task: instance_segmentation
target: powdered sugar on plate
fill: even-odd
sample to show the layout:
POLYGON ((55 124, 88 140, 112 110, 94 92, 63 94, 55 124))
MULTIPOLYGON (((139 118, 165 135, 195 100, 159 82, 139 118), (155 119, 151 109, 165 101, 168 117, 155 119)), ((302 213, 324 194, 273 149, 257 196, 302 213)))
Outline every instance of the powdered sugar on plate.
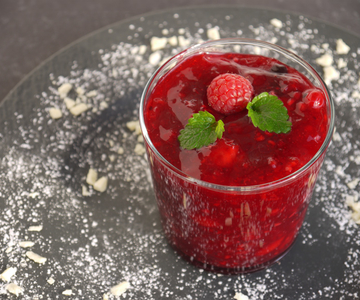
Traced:
MULTIPOLYGON (((65 73, 48 72, 47 86, 36 84, 36 95, 27 94, 35 104, 28 110, 20 105, 7 109, 7 117, 0 132, 1 155, 0 184, 0 248, 1 256, 0 273, 11 267, 18 269, 10 281, 22 289, 21 299, 63 299, 64 295, 72 299, 233 299, 241 295, 250 299, 355 299, 360 297, 357 286, 360 279, 360 242, 359 227, 351 217, 352 209, 345 204, 348 198, 358 199, 360 171, 360 152, 358 139, 360 107, 359 61, 360 49, 353 46, 347 38, 334 31, 326 35, 306 17, 263 11, 263 18, 247 17, 243 8, 217 10, 209 9, 190 9, 145 16, 116 25, 97 34, 108 46, 99 45, 87 50, 87 41, 80 41, 84 58, 75 53, 65 73), (258 273, 234 276, 219 275, 201 270, 187 264, 168 246, 162 232, 154 198, 146 159, 142 151, 134 151, 143 145, 137 132, 126 125, 129 121, 137 121, 139 100, 144 85, 160 63, 189 45, 213 38, 237 36, 254 38, 276 43, 293 51, 307 60, 324 76, 334 97, 337 111, 336 132, 319 177, 306 221, 295 245, 288 255, 276 265, 258 273), (104 176, 108 179, 106 190, 99 192, 85 180, 90 168, 96 170, 99 178, 104 176), (126 288, 119 297, 111 293, 111 288, 126 282, 126 288), (75 116, 69 109, 82 103, 88 108, 75 116), (45 259, 39 264, 25 256, 30 251, 45 259), (18 244, 24 240, 35 243, 25 249, 18 244), (326 55, 326 66, 317 64, 316 60, 326 55), (58 109, 55 119, 50 116, 50 108, 58 109), (326 74, 325 67, 333 67, 333 73, 326 74), (235 21, 239 14, 245 15, 241 22, 235 21), (29 227, 42 229, 29 232, 29 227), (127 32, 125 37, 118 32, 127 32)), ((5 282, 0 282, 0 295, 10 295, 5 282)), ((19 97, 20 104, 30 100, 19 97)))

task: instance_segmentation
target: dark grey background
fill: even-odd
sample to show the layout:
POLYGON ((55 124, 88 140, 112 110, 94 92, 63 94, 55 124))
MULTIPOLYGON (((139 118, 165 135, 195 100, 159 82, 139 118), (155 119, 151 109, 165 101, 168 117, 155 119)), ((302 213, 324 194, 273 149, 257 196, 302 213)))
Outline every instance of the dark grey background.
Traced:
POLYGON ((141 14, 170 8, 197 5, 229 4, 243 6, 261 7, 299 13, 313 18, 317 18, 348 30, 360 36, 360 0, 227 0, 113 0, 0 0, 0 103, 13 87, 30 72, 43 61, 70 43, 85 35, 112 23, 141 14))

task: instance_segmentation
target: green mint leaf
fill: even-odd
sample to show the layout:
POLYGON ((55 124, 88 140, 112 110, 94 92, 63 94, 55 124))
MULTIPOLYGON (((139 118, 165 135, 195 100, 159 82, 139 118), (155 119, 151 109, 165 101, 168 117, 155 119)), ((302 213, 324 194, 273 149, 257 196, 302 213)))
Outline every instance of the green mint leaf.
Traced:
POLYGON ((248 114, 251 119, 254 126, 264 131, 279 133, 286 133, 290 132, 292 123, 289 120, 289 116, 286 108, 281 100, 277 96, 271 95, 266 92, 264 92, 255 97, 252 101, 247 104, 248 114))
POLYGON ((221 138, 224 131, 224 124, 222 120, 217 121, 213 115, 206 111, 201 111, 198 113, 193 114, 192 118, 189 119, 187 124, 184 129, 180 130, 178 138, 181 147, 189 150, 202 147, 207 146, 215 142, 217 138, 221 138))

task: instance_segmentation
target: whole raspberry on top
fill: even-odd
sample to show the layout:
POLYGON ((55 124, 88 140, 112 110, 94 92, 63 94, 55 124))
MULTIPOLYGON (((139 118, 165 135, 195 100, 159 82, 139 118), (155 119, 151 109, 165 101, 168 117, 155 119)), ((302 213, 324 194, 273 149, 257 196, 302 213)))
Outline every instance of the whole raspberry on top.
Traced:
POLYGON ((249 80, 240 75, 236 74, 230 74, 222 74, 213 79, 207 90, 208 104, 217 111, 223 114, 229 115, 230 114, 242 111, 253 98, 254 94, 254 90, 249 80))

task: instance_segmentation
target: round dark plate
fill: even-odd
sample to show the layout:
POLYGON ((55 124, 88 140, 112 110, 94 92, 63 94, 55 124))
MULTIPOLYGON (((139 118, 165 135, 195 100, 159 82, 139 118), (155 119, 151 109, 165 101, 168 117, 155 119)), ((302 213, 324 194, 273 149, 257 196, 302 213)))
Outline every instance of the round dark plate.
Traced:
MULTIPOLYGON (((351 210, 345 203, 346 199, 357 199, 359 190, 356 179, 360 177, 359 122, 359 38, 339 28, 301 16, 282 12, 240 7, 221 6, 177 9, 145 15, 118 23, 87 36, 59 52, 36 69, 10 93, 0 107, 0 274, 9 267, 17 267, 17 272, 10 280, 23 288, 21 299, 63 299, 65 290, 72 290, 71 299, 102 299, 104 293, 111 299, 110 288, 123 281, 131 283, 123 299, 234 299, 235 293, 242 293, 252 299, 352 299, 359 297, 360 267, 360 227, 351 218, 351 210), (296 52, 311 63, 323 75, 323 68, 314 61, 325 53, 331 54, 335 70, 341 76, 329 84, 337 108, 336 133, 322 169, 304 225, 292 249, 280 262, 265 270, 251 274, 226 276, 200 270, 181 259, 168 245, 162 232, 145 157, 133 152, 139 137, 126 126, 127 122, 138 119, 138 108, 141 92, 148 78, 157 66, 155 62, 178 52, 189 44, 208 39, 207 31, 213 27, 223 37, 248 37, 274 42, 296 52), (85 100, 92 108, 75 118, 67 109, 57 90, 64 83, 70 83, 74 86, 68 95, 72 100, 79 96, 75 89, 80 87, 87 93, 93 91, 85 100), (100 176, 108 176, 108 189, 102 193, 95 191, 85 182, 89 167, 96 169, 100 176), (153 36, 170 38, 164 48, 151 56, 150 41, 153 36), (27 258, 26 251, 32 251, 48 259, 44 264, 38 264, 27 258), (350 48, 348 54, 337 54, 336 43, 341 38, 350 48), (53 120, 49 114, 50 107, 58 107, 64 113, 61 119, 53 120), (27 249, 19 246, 19 241, 33 241, 35 245, 27 249), (40 226, 42 231, 29 231, 29 226, 40 226), (89 196, 82 196, 82 185, 88 189, 89 196), (271 21, 274 17, 282 22, 281 28, 271 21), (176 39, 177 45, 171 45, 176 39)), ((16 297, 6 292, 6 282, 0 282, 0 298, 11 299, 16 297)))

